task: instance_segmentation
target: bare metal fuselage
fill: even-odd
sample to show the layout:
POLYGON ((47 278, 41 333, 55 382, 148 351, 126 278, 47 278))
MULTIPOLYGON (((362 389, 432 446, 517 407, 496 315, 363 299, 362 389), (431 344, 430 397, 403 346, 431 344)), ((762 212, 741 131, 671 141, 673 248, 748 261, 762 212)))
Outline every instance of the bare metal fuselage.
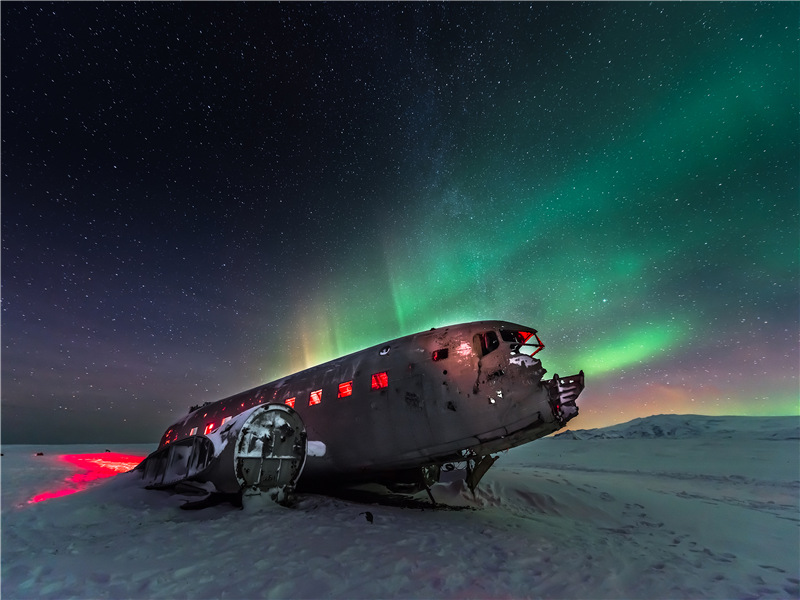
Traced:
POLYGON ((307 454, 299 483, 302 488, 357 481, 391 481, 422 469, 490 455, 544 436, 564 427, 565 422, 577 414, 575 399, 583 388, 583 373, 565 378, 542 379, 545 373, 538 358, 531 356, 544 347, 533 328, 502 321, 480 321, 435 329, 399 338, 325 363, 193 410, 164 433, 156 453, 164 453, 169 444, 188 446, 189 438, 210 436, 232 418, 259 405, 290 405, 303 421, 310 448, 315 443, 315 450, 307 454))

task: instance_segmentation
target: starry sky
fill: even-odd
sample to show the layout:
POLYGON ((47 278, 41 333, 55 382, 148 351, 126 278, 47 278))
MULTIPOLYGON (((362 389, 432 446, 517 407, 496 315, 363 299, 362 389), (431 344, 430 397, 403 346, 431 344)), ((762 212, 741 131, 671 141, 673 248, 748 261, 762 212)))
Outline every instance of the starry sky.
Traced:
POLYGON ((575 428, 597 427, 657 413, 797 415, 800 224, 798 186, 799 3, 313 3, 2 3, 2 443, 152 442, 193 404, 214 400, 367 346, 432 327, 480 319, 503 319, 536 327, 547 347, 540 356, 550 374, 587 373, 575 428))

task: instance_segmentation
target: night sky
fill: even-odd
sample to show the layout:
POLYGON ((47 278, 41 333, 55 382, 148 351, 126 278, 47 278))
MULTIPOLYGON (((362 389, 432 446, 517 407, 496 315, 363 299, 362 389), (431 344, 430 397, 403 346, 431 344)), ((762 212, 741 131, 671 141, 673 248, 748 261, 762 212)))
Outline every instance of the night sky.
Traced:
POLYGON ((537 328, 547 348, 540 356, 550 374, 587 373, 575 428, 597 427, 659 412, 797 416, 800 225, 798 183, 799 3, 562 3, 368 4, 2 3, 2 443, 152 442, 193 404, 217 399, 370 345, 436 326, 481 319, 507 319, 537 328))

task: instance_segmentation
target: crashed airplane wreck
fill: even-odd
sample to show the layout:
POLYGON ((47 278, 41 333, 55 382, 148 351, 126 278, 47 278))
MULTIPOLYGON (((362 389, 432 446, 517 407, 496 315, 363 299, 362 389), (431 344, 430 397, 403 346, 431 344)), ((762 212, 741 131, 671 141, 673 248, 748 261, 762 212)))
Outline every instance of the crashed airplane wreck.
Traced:
POLYGON ((584 387, 584 373, 548 379, 537 355, 545 347, 535 329, 503 321, 478 321, 425 331, 380 344, 214 402, 191 408, 186 416, 166 429, 156 450, 136 468, 146 487, 159 489, 190 486, 205 495, 205 499, 183 507, 201 507, 208 497, 236 498, 265 496, 284 503, 294 489, 323 492, 361 483, 377 483, 398 491, 422 491, 437 482, 463 479, 472 492, 502 451, 540 438, 558 430, 579 413, 576 400, 584 387))

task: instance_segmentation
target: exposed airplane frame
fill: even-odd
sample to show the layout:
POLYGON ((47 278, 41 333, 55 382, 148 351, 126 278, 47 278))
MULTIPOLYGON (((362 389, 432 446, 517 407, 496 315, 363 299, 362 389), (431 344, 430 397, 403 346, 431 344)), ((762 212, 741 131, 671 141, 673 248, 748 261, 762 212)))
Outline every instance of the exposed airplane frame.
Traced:
POLYGON ((189 414, 166 429, 156 450, 138 468, 147 487, 162 488, 189 481, 210 491, 231 494, 267 493, 280 502, 295 488, 320 490, 362 482, 415 485, 420 489, 459 473, 473 490, 495 459, 492 454, 543 437, 561 428, 579 412, 575 400, 584 388, 584 374, 543 379, 546 372, 536 355, 545 347, 534 328, 503 321, 480 321, 438 328, 389 341, 282 378, 235 395, 190 409, 189 414))

